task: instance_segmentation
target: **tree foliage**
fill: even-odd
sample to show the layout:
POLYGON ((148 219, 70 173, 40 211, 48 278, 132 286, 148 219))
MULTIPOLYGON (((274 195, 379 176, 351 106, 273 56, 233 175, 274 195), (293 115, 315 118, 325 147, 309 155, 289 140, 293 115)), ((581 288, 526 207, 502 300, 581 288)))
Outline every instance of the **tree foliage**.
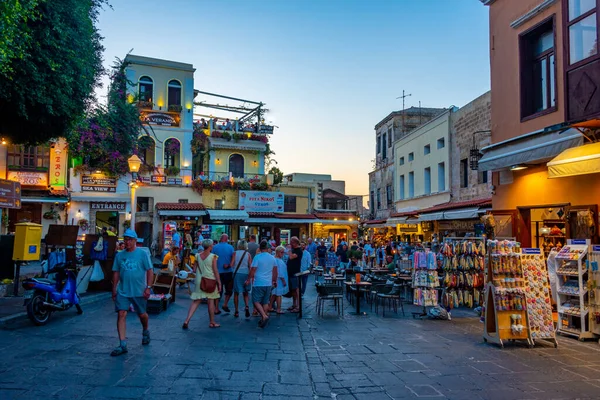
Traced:
POLYGON ((64 136, 92 103, 94 89, 99 86, 99 76, 103 73, 101 37, 96 27, 100 8, 106 4, 106 0, 4 0, 0 2, 0 27, 8 27, 7 36, 3 29, 0 42, 1 65, 0 72, 0 134, 14 143, 42 143, 57 137, 64 136))
POLYGON ((269 169, 268 173, 273 175, 274 178, 273 183, 275 185, 279 184, 283 182, 283 172, 277 167, 274 166, 269 169))

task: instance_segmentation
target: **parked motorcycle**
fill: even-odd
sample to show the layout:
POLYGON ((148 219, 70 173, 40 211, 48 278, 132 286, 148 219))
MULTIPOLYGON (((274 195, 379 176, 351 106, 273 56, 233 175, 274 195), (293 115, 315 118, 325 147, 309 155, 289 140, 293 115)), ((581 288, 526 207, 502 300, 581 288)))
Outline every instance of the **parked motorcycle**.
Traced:
POLYGON ((27 314, 30 320, 37 326, 45 325, 48 321, 52 313, 56 311, 65 311, 75 306, 78 314, 84 313, 79 303, 80 300, 76 290, 76 271, 72 266, 71 262, 58 264, 48 272, 46 278, 30 278, 23 281, 22 285, 25 290, 24 297, 24 304, 27 308, 27 314), (52 274, 54 275, 54 279, 47 279, 52 274))

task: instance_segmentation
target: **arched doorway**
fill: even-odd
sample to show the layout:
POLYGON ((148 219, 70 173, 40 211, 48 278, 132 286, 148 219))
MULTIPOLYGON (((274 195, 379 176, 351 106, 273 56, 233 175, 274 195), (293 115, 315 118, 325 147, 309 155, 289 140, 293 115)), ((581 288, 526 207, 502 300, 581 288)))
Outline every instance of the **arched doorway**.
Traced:
POLYGON ((243 178, 244 176, 244 158, 239 154, 232 154, 229 159, 229 171, 232 175, 233 177, 238 178, 243 178))

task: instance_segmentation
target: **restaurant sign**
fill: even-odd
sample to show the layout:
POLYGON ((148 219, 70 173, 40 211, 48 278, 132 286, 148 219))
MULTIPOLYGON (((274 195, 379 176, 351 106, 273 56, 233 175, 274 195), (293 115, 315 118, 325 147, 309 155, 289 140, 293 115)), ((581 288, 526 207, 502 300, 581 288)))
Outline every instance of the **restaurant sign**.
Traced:
POLYGON ((67 156, 67 143, 65 139, 61 138, 54 143, 50 150, 50 165, 49 172, 50 186, 54 189, 64 189, 66 185, 67 156))
POLYGON ((117 178, 107 177, 103 175, 81 175, 81 191, 102 192, 107 192, 112 193, 116 192, 117 178))
POLYGON ((170 177, 163 175, 153 175, 151 176, 138 176, 138 181, 147 184, 157 184, 178 185, 182 185, 183 181, 182 178, 170 177))
POLYGON ((239 193, 239 209, 248 212, 284 212, 284 194, 281 192, 248 191, 242 190, 239 193))
POLYGON ((418 224, 413 224, 406 223, 402 224, 398 224, 397 227, 399 231, 406 232, 418 232, 418 224))
POLYGON ((142 110, 140 113, 140 119, 144 122, 153 125, 179 127, 180 123, 180 113, 174 113, 155 111, 146 111, 142 110))
POLYGON ((9 171, 7 175, 7 179, 12 181, 19 182, 23 186, 31 186, 42 187, 47 189, 48 185, 48 176, 46 172, 40 172, 18 171, 9 171))
POLYGON ((0 208, 21 209, 21 183, 8 180, 0 179, 0 208))
POLYGON ((126 203, 124 202, 90 202, 90 207, 92 211, 125 211, 126 209, 126 203))
POLYGON ((471 220, 462 220, 438 221, 438 227, 440 231, 447 230, 452 231, 471 232, 475 230, 475 225, 479 223, 479 219, 473 219, 471 220))

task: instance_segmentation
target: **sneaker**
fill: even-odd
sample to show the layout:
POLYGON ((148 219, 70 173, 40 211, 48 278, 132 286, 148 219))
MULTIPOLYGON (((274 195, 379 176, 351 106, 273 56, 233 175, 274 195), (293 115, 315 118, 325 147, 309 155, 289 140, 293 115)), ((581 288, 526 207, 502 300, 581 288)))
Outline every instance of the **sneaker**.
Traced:
POLYGON ((150 333, 148 332, 144 334, 143 333, 142 344, 143 345, 147 345, 149 344, 151 339, 150 338, 150 333))
POLYGON ((118 346, 117 348, 110 353, 110 356, 116 357, 117 356, 128 353, 128 351, 127 347, 123 346, 118 346))

